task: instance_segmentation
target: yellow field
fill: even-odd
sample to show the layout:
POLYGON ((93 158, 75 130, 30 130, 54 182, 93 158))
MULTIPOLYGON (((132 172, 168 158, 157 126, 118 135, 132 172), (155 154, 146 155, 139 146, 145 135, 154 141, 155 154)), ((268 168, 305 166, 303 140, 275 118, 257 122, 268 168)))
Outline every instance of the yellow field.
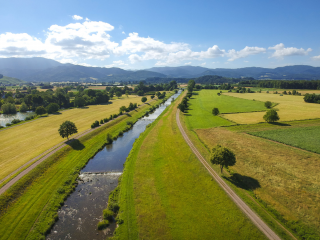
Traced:
MULTIPOLYGON (((235 166, 229 168, 238 173, 240 181, 246 182, 256 195, 256 196, 269 204, 280 213, 287 220, 301 220, 306 224, 316 229, 320 229, 320 207, 319 203, 320 193, 320 180, 319 176, 320 164, 320 158, 318 154, 303 151, 277 143, 242 133, 229 131, 225 128, 214 128, 210 129, 202 129, 196 130, 197 135, 210 150, 217 144, 227 147, 233 151, 236 155, 237 161, 235 166)), ((226 170, 224 174, 228 175, 226 170)))
MULTIPOLYGON (((235 93, 223 93, 224 95, 236 97, 250 100, 254 99, 260 101, 270 101, 275 103, 279 103, 274 109, 278 110, 280 121, 285 121, 300 120, 307 119, 320 118, 320 104, 307 103, 303 101, 303 96, 299 96, 287 95, 280 96, 280 94, 264 93, 247 93, 243 94, 235 93)), ((221 115, 225 118, 234 122, 241 124, 252 124, 260 122, 264 122, 263 118, 264 112, 252 112, 250 113, 227 114, 221 115)))
POLYGON ((119 108, 122 106, 128 106, 130 102, 141 104, 141 97, 131 96, 129 98, 125 97, 112 101, 113 104, 88 106, 88 108, 80 108, 63 111, 61 114, 53 115, 43 118, 21 125, 0 132, 0 180, 30 160, 59 143, 63 141, 58 132, 58 128, 64 121, 69 120, 76 124, 79 133, 84 131, 90 128, 92 123, 96 120, 100 120, 114 114, 119 113, 119 108))

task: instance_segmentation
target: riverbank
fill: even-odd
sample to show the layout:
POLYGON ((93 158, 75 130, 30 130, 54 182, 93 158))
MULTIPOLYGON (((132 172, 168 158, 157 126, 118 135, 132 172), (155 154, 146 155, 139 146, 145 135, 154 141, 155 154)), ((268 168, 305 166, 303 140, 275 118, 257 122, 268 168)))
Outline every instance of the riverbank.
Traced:
POLYGON ((120 132, 125 131, 129 127, 126 122, 129 121, 134 122, 141 118, 150 107, 159 104, 162 100, 158 101, 153 101, 150 105, 146 105, 128 115, 124 115, 117 119, 105 125, 82 137, 77 141, 70 142, 69 146, 54 154, 27 175, 0 197, 0 239, 44 239, 46 234, 57 219, 57 211, 63 203, 67 196, 72 192, 76 185, 76 180, 80 171, 86 164, 106 143, 106 136, 109 132, 114 137, 118 136, 120 132))

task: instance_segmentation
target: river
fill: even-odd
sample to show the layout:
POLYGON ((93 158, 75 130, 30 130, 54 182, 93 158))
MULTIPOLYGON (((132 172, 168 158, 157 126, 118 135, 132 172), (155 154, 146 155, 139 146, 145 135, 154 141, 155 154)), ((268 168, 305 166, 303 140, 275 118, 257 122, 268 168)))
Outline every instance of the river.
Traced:
POLYGON ((166 107, 170 105, 173 99, 175 99, 180 95, 180 91, 168 99, 165 103, 160 105, 154 112, 137 121, 130 130, 126 132, 111 144, 107 146, 96 154, 81 171, 79 176, 80 180, 75 190, 67 199, 64 205, 58 212, 59 219, 55 224, 51 231, 47 236, 47 240, 78 239, 103 240, 112 235, 116 225, 115 223, 111 224, 107 229, 100 231, 97 230, 97 223, 102 220, 102 212, 107 206, 108 197, 110 192, 117 186, 119 177, 122 173, 123 169, 123 165, 132 148, 134 141, 138 138, 141 133, 145 131, 147 125, 151 123, 164 111, 166 107))

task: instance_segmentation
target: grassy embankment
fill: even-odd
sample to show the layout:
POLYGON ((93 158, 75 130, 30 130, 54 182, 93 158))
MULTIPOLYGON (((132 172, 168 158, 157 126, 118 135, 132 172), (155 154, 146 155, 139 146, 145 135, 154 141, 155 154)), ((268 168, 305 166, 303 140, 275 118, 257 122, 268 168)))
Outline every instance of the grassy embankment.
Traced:
POLYGON ((30 160, 63 141, 58 132, 58 128, 64 121, 68 120, 74 122, 78 129, 79 133, 89 129, 92 123, 96 120, 100 121, 102 119, 108 117, 112 114, 118 114, 120 106, 128 106, 130 102, 141 104, 141 97, 124 97, 123 99, 113 100, 111 104, 105 105, 94 105, 82 108, 77 108, 69 110, 63 111, 59 114, 51 115, 48 117, 41 118, 31 122, 5 130, 1 131, 0 146, 1 144, 0 155, 0 180, 30 160))
MULTIPOLYGON (((94 131, 76 141, 72 142, 69 146, 54 154, 14 185, 5 193, 0 198, 0 239, 44 239, 44 236, 58 218, 57 211, 68 195, 73 191, 79 171, 84 167, 88 160, 94 156, 106 143, 106 134, 111 133, 114 137, 129 127, 125 122, 130 121, 134 122, 143 115, 150 107, 150 105, 145 105, 139 110, 130 113, 131 116, 124 115, 98 128, 94 131)), ((153 101, 151 105, 155 105, 160 101, 153 101)))
POLYGON ((179 99, 162 114, 140 137, 135 143, 126 162, 124 172, 122 176, 119 195, 120 211, 118 218, 123 222, 116 231, 115 239, 264 239, 265 237, 237 207, 217 184, 197 159, 188 146, 180 133, 175 119, 175 115, 179 99))
MULTIPOLYGON (((242 94, 238 93, 224 93, 224 95, 229 96, 237 97, 237 99, 241 100, 245 99, 250 100, 254 99, 260 101, 269 101, 279 103, 275 108, 278 112, 281 121, 288 121, 309 119, 320 118, 320 104, 308 103, 304 102, 303 96, 287 95, 280 96, 280 94, 264 93, 246 93, 242 94)), ((241 124, 253 124, 263 122, 263 112, 251 112, 253 113, 229 114, 223 115, 223 117, 234 122, 241 124)))
MULTIPOLYGON (((275 124, 270 124, 264 123, 252 125, 244 125, 205 129, 193 129, 188 133, 198 147, 202 154, 209 159, 209 151, 217 144, 225 146, 231 149, 236 154, 237 162, 235 166, 229 168, 229 172, 225 171, 223 175, 227 181, 250 206, 258 212, 269 225, 273 225, 278 234, 285 238, 289 238, 274 222, 270 216, 276 219, 291 230, 302 239, 318 239, 320 226, 319 223, 320 209, 319 205, 320 187, 320 179, 316 176, 320 169, 319 160, 319 155, 299 150, 277 143, 245 134, 244 132, 251 132, 256 135, 261 134, 266 134, 267 130, 261 133, 258 131, 270 129, 270 133, 285 131, 285 135, 281 135, 282 140, 287 144, 299 143, 299 148, 306 148, 306 146, 301 145, 298 139, 303 137, 305 133, 302 127, 312 127, 318 129, 320 124, 319 119, 313 120, 297 121, 275 124)), ((286 105, 298 105, 297 101, 302 98, 298 96, 292 96, 291 100, 296 102, 286 105)), ((193 113, 192 109, 185 117, 186 124, 193 113)), ((304 143, 310 147, 312 144, 312 134, 309 139, 304 143)), ((198 108, 195 101, 191 100, 191 108, 198 108)), ((250 94, 251 98, 258 99, 259 93, 254 94, 250 94)), ((276 99, 283 98, 278 95, 268 94, 276 99)), ((234 107, 237 107, 237 102, 235 98, 231 98, 235 100, 234 107)), ((233 114, 235 117, 244 113, 233 114)), ((295 116, 291 115, 293 119, 299 114, 297 114, 295 116)), ((240 97, 244 94, 236 94, 240 97)), ((281 108, 281 102, 277 107, 281 108)), ((283 113, 286 118, 292 120, 283 113)), ((268 99, 275 102, 273 98, 268 99)))
MULTIPOLYGON (((202 90, 195 92, 190 101, 190 109, 187 111, 191 113, 190 114, 186 121, 188 128, 191 129, 207 128, 221 126, 225 126, 233 124, 229 121, 219 116, 212 116, 212 108, 217 107, 221 113, 242 112, 265 111, 266 109, 263 102, 243 99, 236 98, 232 98, 227 96, 222 95, 218 96, 217 94, 221 90, 202 90), (201 93, 201 97, 197 95, 201 93)), ((224 94, 227 92, 223 90, 224 94)))

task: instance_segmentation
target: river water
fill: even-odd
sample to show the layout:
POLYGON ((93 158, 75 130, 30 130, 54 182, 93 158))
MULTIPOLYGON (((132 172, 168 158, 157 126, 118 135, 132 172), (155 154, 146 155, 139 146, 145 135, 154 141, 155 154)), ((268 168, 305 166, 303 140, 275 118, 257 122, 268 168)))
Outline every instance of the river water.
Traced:
POLYGON ((171 104, 172 100, 177 98, 181 93, 180 91, 168 99, 165 103, 160 105, 153 113, 146 116, 139 120, 134 124, 133 128, 126 132, 111 144, 107 146, 96 154, 81 171, 79 176, 80 180, 76 189, 67 199, 64 206, 58 211, 59 219, 55 224, 51 231, 47 236, 47 240, 79 239, 80 240, 103 240, 111 236, 116 227, 115 223, 111 224, 107 229, 101 231, 97 230, 97 223, 102 220, 102 211, 106 208, 109 194, 117 186, 119 177, 122 173, 123 169, 123 165, 132 148, 134 141, 138 138, 141 133, 145 131, 147 125, 151 123, 171 104))
POLYGON ((28 111, 24 113, 18 112, 15 114, 0 114, 0 125, 5 127, 7 123, 11 123, 13 119, 25 120, 26 117, 34 115, 35 113, 31 111, 28 111))

